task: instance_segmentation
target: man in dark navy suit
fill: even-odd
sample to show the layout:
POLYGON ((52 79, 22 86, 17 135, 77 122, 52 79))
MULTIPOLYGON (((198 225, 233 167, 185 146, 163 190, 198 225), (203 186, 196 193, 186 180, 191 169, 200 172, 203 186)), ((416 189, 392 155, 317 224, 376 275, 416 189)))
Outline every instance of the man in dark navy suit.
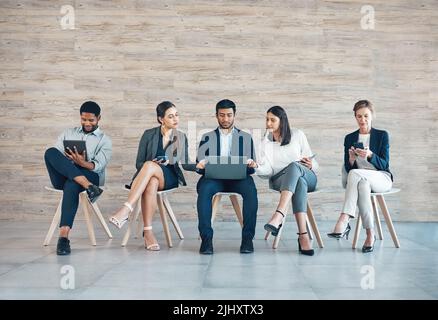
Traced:
POLYGON ((254 237, 256 224, 256 218, 258 207, 257 190, 253 179, 250 175, 254 173, 254 168, 247 168, 247 175, 245 179, 239 180, 209 179, 204 177, 206 161, 206 157, 211 156, 232 157, 237 156, 244 157, 255 160, 254 144, 251 135, 238 129, 234 126, 234 122, 236 111, 236 105, 230 100, 220 100, 216 106, 216 116, 219 126, 214 130, 203 135, 198 149, 197 162, 197 172, 202 175, 197 184, 197 191, 198 195, 197 204, 198 217, 199 221, 198 227, 202 241, 200 249, 200 254, 213 254, 213 230, 211 225, 212 209, 212 198, 218 192, 232 192, 239 193, 243 199, 243 219, 242 240, 240 250, 241 253, 252 253, 254 250, 252 241, 254 237))

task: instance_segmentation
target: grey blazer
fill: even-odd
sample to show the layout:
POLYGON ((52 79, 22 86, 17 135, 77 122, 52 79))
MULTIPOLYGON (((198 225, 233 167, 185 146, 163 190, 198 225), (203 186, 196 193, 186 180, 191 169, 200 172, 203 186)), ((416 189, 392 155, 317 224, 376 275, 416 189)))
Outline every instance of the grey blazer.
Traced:
MULTIPOLYGON (((166 150, 166 154, 169 160, 169 164, 174 165, 178 176, 179 185, 187 185, 179 163, 181 163, 184 170, 191 171, 195 171, 196 165, 189 163, 188 150, 188 141, 186 135, 182 132, 178 130, 173 130, 172 136, 170 138, 170 144, 166 150)), ((134 180, 146 161, 150 161, 154 159, 157 152, 160 132, 160 126, 145 130, 140 141, 136 161, 136 167, 137 171, 132 180, 134 180)))

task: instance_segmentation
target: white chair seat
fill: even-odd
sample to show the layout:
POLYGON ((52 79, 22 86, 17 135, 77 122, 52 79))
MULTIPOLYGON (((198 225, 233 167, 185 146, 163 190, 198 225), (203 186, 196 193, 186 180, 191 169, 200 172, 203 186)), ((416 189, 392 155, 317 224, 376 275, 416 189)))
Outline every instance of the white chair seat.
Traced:
POLYGON ((393 188, 389 191, 385 192, 371 192, 372 197, 373 196, 382 195, 386 195, 393 194, 397 193, 401 191, 402 190, 397 188, 393 188))

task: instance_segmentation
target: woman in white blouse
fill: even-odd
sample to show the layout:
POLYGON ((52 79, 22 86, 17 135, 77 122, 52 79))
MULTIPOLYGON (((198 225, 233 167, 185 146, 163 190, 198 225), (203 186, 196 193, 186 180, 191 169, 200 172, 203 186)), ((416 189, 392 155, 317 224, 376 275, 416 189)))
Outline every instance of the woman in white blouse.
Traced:
POLYGON ((294 128, 290 128, 287 115, 284 109, 279 106, 273 106, 267 111, 266 120, 266 125, 267 133, 261 144, 260 160, 257 162, 250 160, 249 166, 255 168, 256 174, 264 178, 268 178, 270 188, 280 192, 280 200, 274 213, 268 223, 264 226, 265 230, 270 231, 275 237, 281 228, 289 201, 292 200, 293 211, 298 225, 298 244, 299 252, 310 256, 314 254, 309 237, 306 230, 307 198, 307 193, 315 190, 317 182, 317 178, 314 170, 317 169, 318 165, 314 158, 306 137, 302 131, 294 128))

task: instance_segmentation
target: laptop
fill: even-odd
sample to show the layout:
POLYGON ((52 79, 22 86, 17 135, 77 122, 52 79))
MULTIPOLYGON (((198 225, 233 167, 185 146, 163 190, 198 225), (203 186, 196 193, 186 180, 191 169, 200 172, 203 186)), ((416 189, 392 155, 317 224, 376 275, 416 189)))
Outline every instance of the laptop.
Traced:
POLYGON ((205 168, 205 178, 212 179, 238 180, 246 179, 247 175, 247 157, 232 156, 228 157, 212 156, 205 157, 208 161, 205 168))

